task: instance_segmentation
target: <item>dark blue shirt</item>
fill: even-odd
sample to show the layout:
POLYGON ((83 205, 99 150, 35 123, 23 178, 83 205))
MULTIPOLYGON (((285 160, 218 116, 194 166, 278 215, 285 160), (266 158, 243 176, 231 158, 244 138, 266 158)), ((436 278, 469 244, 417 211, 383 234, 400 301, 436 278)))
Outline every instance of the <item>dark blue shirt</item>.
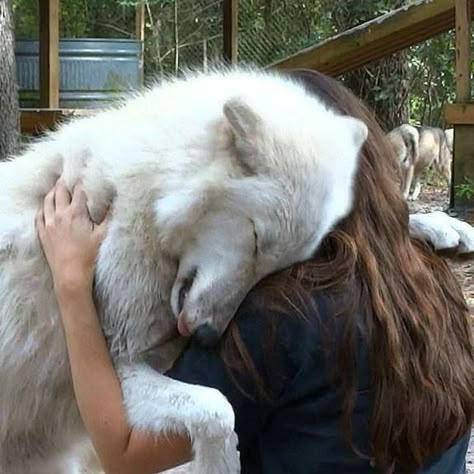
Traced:
MULTIPOLYGON (((213 387, 220 390, 233 406, 236 417, 236 432, 239 438, 239 447, 243 474, 380 474, 379 470, 372 467, 369 456, 363 456, 368 450, 368 424, 371 408, 367 346, 363 338, 359 337, 357 360, 358 391, 352 419, 354 444, 362 456, 356 455, 343 439, 341 432, 342 396, 333 383, 335 363, 334 355, 340 335, 341 319, 333 317, 331 296, 315 295, 316 311, 306 319, 293 315, 280 315, 263 309, 250 298, 242 305, 235 319, 243 341, 259 374, 270 391, 265 397, 260 394, 252 377, 230 373, 217 350, 206 350, 193 341, 168 375, 181 381, 213 387)), ((465 454, 470 440, 467 436, 425 467, 419 474, 465 474, 465 454)))

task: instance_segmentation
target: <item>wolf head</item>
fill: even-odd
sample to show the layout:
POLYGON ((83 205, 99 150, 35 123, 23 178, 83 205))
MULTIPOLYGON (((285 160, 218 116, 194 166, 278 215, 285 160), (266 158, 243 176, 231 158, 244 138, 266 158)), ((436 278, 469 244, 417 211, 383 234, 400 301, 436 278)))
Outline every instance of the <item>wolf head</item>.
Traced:
POLYGON ((272 77, 258 91, 258 85, 239 96, 229 97, 224 102, 214 128, 220 154, 208 167, 199 171, 182 186, 160 199, 156 205, 156 219, 161 231, 162 244, 178 261, 178 271, 172 290, 171 303, 181 335, 195 335, 203 344, 213 344, 226 328, 248 291, 266 275, 312 256, 324 236, 350 211, 353 197, 353 182, 357 167, 359 152, 367 136, 367 127, 358 119, 337 115, 301 86, 286 79, 272 77))

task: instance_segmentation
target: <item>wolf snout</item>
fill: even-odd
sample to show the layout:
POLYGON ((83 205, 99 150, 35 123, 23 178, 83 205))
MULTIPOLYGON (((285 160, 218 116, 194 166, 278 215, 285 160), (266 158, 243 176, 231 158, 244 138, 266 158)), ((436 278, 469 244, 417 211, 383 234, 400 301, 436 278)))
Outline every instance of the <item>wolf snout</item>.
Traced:
POLYGON ((186 316, 184 312, 182 312, 178 315, 177 324, 177 328, 180 335, 184 337, 188 337, 191 336, 191 331, 187 321, 186 320, 186 316))
POLYGON ((202 346, 207 347, 211 347, 216 345, 220 338, 219 332, 212 326, 208 323, 204 323, 195 330, 193 335, 202 346))
POLYGON ((183 311, 178 317, 177 324, 177 329, 181 336, 185 337, 189 337, 191 336, 197 340, 202 346, 207 347, 211 347, 217 344, 220 338, 220 334, 218 330, 211 325, 211 324, 207 322, 200 325, 193 329, 187 320, 186 316, 183 311))

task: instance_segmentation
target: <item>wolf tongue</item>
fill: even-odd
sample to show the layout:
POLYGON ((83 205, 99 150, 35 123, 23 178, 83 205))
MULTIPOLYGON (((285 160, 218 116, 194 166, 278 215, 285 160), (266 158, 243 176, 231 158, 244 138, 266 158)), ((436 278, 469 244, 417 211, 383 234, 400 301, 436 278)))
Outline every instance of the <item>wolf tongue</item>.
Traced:
POLYGON ((177 325, 178 331, 182 337, 187 337, 191 336, 191 333, 187 324, 185 320, 185 316, 184 312, 181 312, 178 316, 177 325))

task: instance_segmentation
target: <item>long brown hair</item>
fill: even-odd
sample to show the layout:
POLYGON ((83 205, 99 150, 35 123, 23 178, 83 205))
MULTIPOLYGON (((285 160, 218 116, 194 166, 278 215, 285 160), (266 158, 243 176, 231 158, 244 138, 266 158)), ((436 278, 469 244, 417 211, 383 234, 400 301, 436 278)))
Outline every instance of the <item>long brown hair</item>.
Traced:
MULTIPOLYGON (((266 301, 276 309, 296 308, 295 314, 304 314, 311 305, 312 291, 320 289, 343 289, 350 285, 352 291, 340 292, 344 314, 352 314, 348 309, 362 308, 369 349, 369 363, 372 382, 373 404, 370 422, 370 454, 379 469, 388 472, 398 471, 413 472, 430 458, 441 453, 466 434, 474 420, 474 349, 468 311, 460 287, 445 262, 424 244, 409 237, 407 206, 396 182, 396 164, 383 132, 370 112, 356 97, 337 81, 313 71, 300 70, 288 73, 339 113, 361 118, 369 127, 369 136, 361 154, 361 161, 356 181, 354 210, 324 240, 318 253, 313 259, 271 276, 260 283, 254 291, 271 295, 266 301)), ((344 394, 343 429, 347 440, 352 447, 350 422, 357 389, 355 365, 356 319, 346 316, 339 354, 338 379, 344 394)), ((236 325, 232 323, 222 346, 224 360, 233 368, 244 370, 259 379, 241 339, 236 325)))

